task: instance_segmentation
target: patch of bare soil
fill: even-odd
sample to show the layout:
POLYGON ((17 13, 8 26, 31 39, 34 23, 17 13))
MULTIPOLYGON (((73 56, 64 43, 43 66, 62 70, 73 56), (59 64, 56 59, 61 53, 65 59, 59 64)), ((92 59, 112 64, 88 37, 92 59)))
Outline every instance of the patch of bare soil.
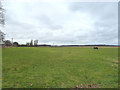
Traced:
POLYGON ((99 85, 95 84, 87 84, 85 85, 82 84, 78 85, 74 88, 100 88, 99 85))

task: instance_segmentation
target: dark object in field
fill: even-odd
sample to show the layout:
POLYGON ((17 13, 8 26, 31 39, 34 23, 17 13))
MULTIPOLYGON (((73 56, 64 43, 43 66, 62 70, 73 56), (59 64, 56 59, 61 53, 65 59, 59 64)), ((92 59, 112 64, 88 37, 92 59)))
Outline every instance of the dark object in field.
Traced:
POLYGON ((98 47, 93 47, 93 49, 98 49, 98 47))

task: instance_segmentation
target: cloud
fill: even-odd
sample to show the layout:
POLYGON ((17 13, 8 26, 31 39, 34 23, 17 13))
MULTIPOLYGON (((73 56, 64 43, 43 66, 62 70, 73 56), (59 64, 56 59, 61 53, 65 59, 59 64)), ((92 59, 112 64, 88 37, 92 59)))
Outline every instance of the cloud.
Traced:
POLYGON ((110 2, 104 3, 106 2, 101 3, 89 2, 84 3, 82 2, 65 2, 61 1, 55 2, 57 1, 49 2, 41 2, 40 0, 30 1, 25 1, 17 0, 19 1, 13 0, 7 0, 7 1, 3 3, 4 7, 6 10, 5 16, 6 22, 5 28, 4 32, 6 33, 6 39, 14 38, 17 41, 21 43, 25 43, 31 40, 32 39, 38 39, 40 44, 41 43, 45 43, 66 44, 111 44, 117 44, 118 37, 117 20, 118 20, 117 3, 110 2))

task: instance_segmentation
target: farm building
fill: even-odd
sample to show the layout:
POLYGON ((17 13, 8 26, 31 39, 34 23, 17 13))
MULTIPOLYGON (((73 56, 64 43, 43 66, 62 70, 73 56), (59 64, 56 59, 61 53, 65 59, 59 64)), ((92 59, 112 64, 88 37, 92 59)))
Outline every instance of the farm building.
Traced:
POLYGON ((5 42, 5 35, 0 29, 0 45, 4 46, 5 42))

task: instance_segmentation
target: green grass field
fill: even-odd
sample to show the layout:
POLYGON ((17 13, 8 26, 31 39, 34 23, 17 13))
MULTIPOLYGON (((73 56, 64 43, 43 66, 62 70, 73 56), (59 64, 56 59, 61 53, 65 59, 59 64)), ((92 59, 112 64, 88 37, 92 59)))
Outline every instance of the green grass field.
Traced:
POLYGON ((91 87, 109 88, 117 88, 118 86, 118 48, 112 47, 106 48, 108 47, 100 47, 99 50, 95 50, 91 47, 86 47, 82 48, 78 47, 21 47, 15 48, 3 48, 2 53, 3 53, 2 66, 3 73, 2 74, 2 80, 3 78, 2 84, 3 88, 54 88, 66 88, 75 87, 81 85, 81 87, 89 87, 91 85, 93 86, 91 87))

